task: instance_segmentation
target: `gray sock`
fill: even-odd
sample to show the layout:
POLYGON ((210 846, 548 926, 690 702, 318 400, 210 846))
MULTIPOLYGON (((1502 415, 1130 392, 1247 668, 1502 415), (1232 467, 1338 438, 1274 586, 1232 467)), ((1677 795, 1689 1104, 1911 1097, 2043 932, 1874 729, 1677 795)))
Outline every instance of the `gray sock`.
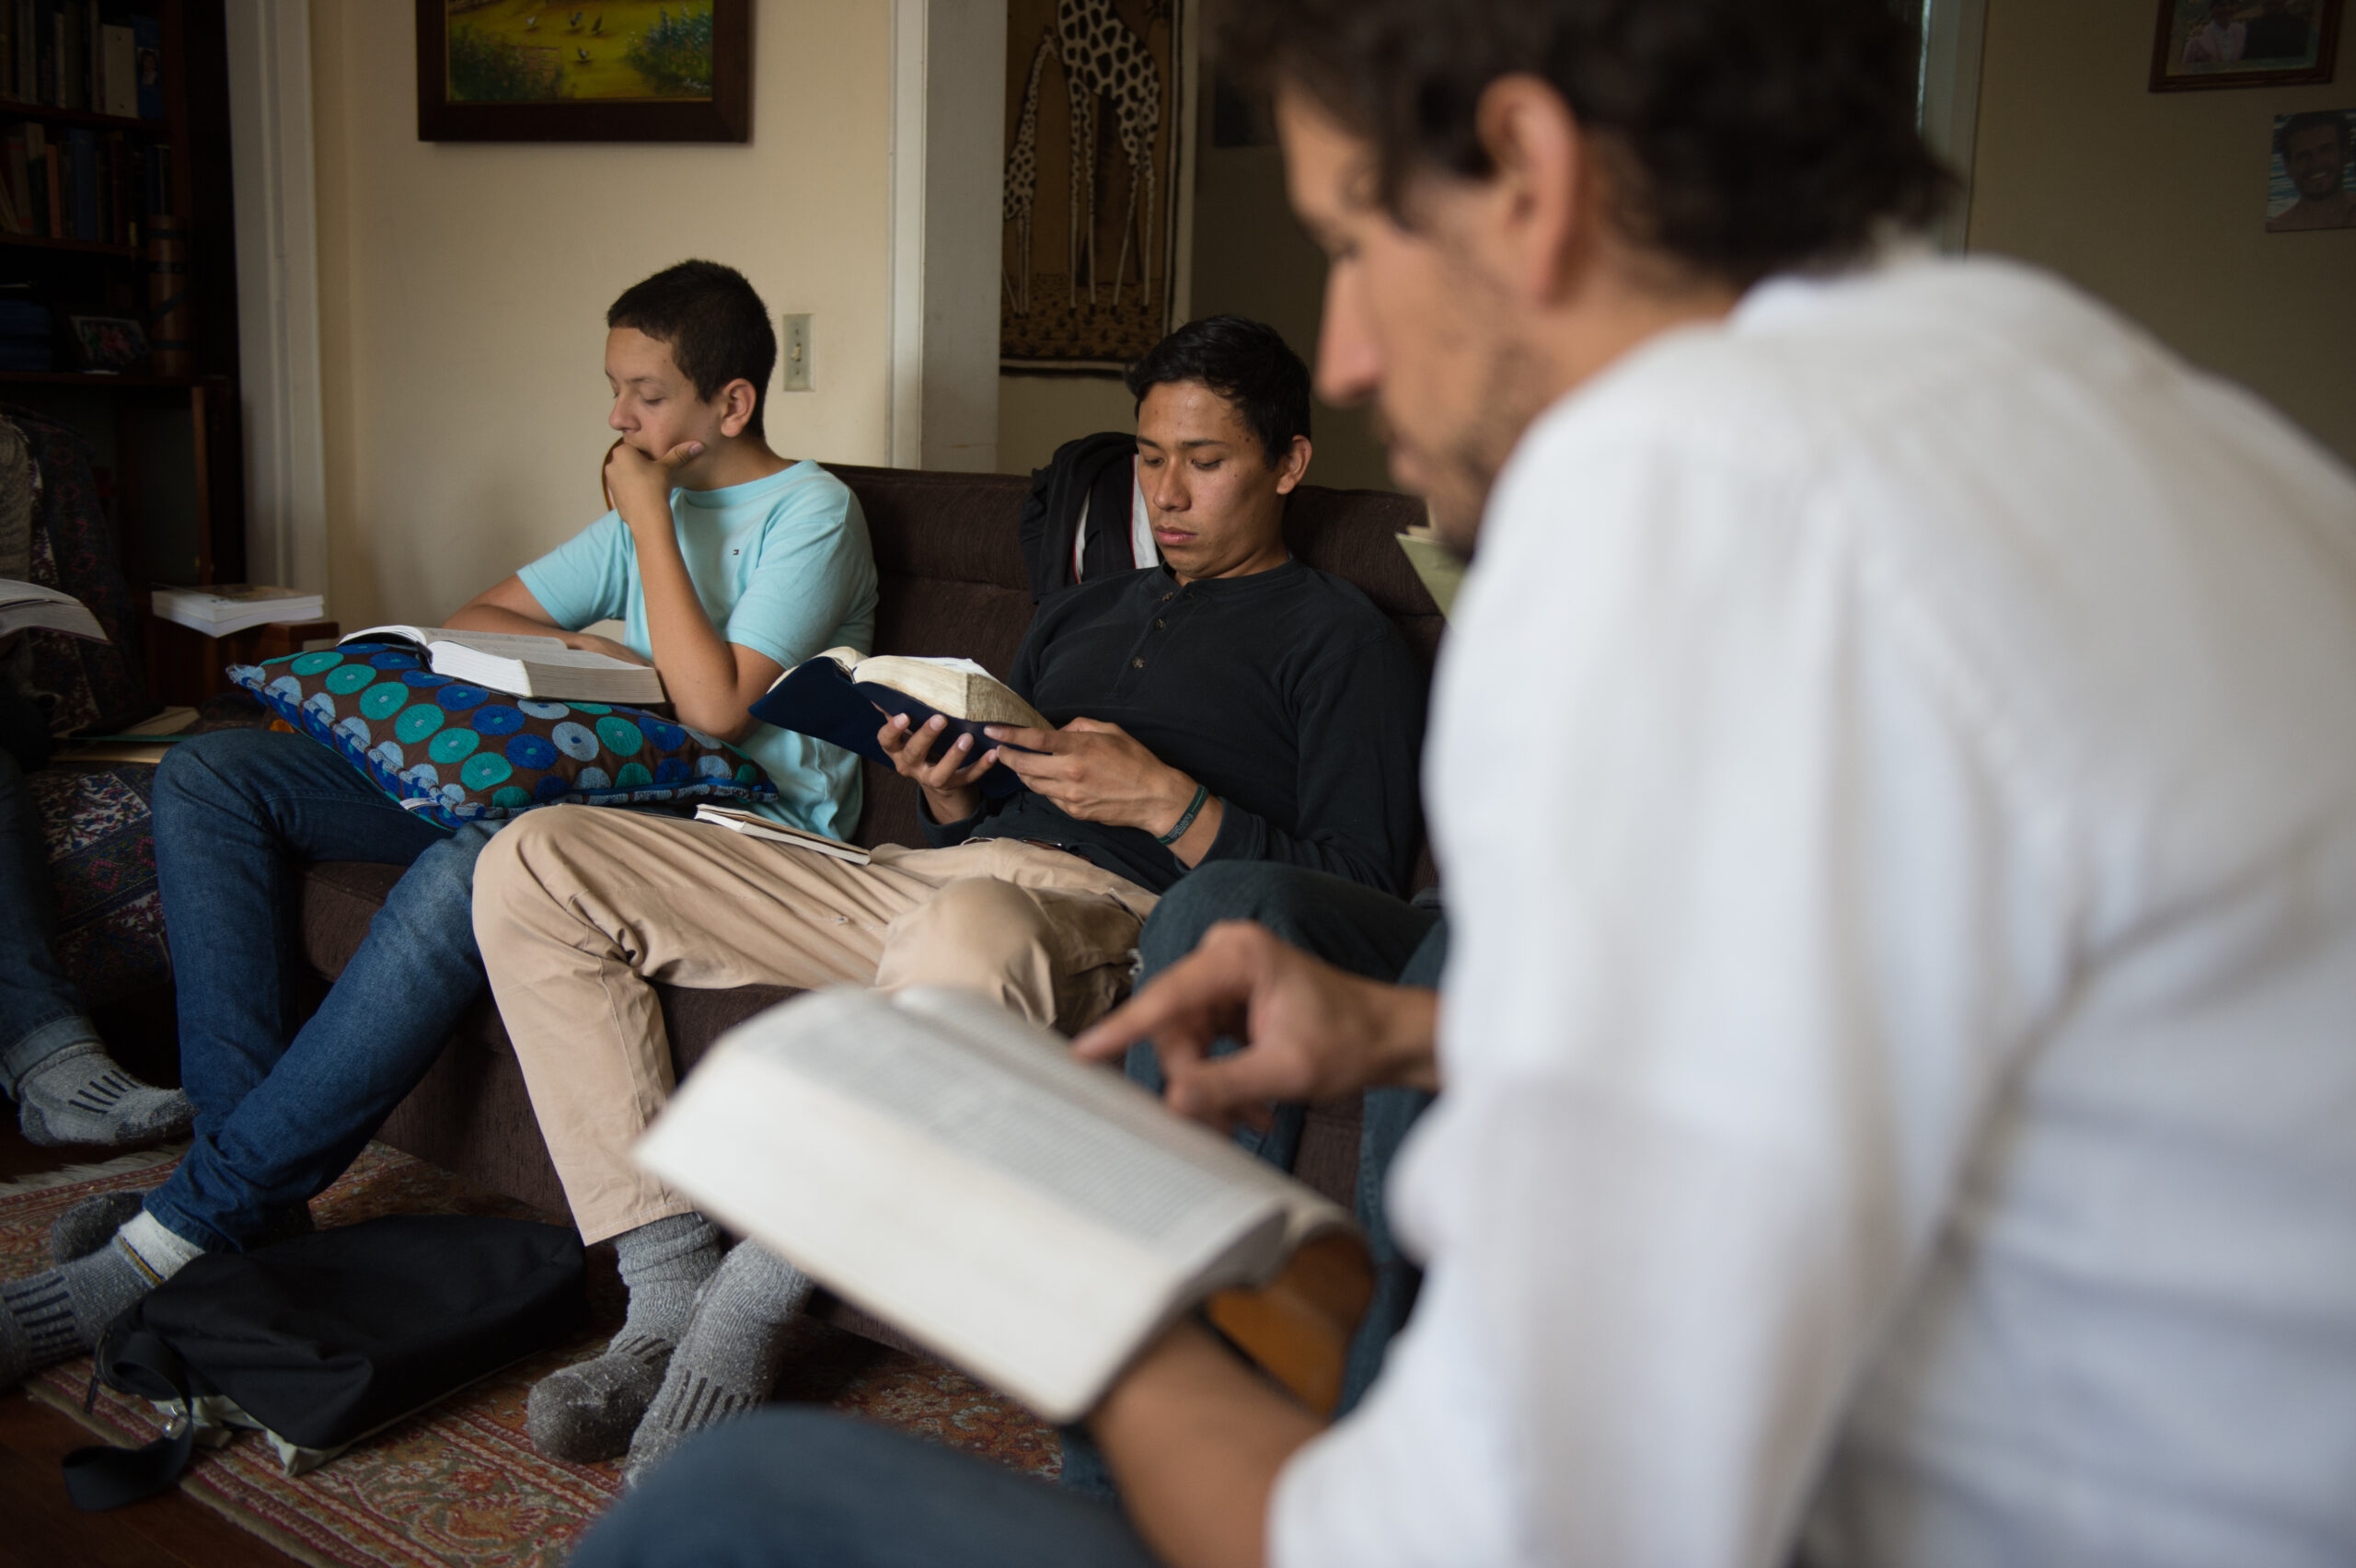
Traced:
POLYGON ((110 1244, 65 1265, 0 1285, 0 1389, 11 1389, 29 1372, 89 1351, 113 1320, 199 1252, 194 1246, 136 1215, 110 1244))
MULTIPOLYGON (((74 1205, 53 1222, 48 1236, 52 1262, 61 1264, 87 1255, 111 1239, 117 1228, 141 1212, 153 1189, 96 1194, 74 1205)), ((297 1204, 282 1210, 263 1231, 245 1242, 245 1251, 310 1233, 315 1228, 307 1204, 297 1204)))
POLYGON ((118 1066, 96 1041, 58 1051, 24 1075, 17 1087, 22 1133, 32 1144, 49 1147, 70 1144, 121 1145, 154 1141, 185 1133, 193 1121, 193 1107, 183 1091, 147 1086, 118 1066))
POLYGON ((670 1361, 660 1389, 631 1439, 624 1470, 625 1483, 634 1486, 692 1434, 744 1414, 766 1401, 777 1378, 787 1326, 807 1303, 815 1284, 795 1266, 752 1241, 745 1241, 732 1251, 696 1299, 692 1320, 670 1361))
POLYGON ((61 1265, 89 1255, 111 1240, 121 1226, 141 1212, 149 1190, 122 1190, 92 1195, 71 1207, 52 1223, 49 1234, 49 1251, 53 1264, 61 1265))
POLYGON ((548 1458, 574 1462, 595 1462, 622 1455, 661 1381, 675 1347, 687 1329, 697 1291, 720 1265, 719 1234, 699 1215, 689 1213, 652 1222, 614 1238, 622 1279, 629 1296, 625 1322, 600 1355, 549 1375, 532 1387, 527 1398, 526 1428, 535 1448, 548 1458))

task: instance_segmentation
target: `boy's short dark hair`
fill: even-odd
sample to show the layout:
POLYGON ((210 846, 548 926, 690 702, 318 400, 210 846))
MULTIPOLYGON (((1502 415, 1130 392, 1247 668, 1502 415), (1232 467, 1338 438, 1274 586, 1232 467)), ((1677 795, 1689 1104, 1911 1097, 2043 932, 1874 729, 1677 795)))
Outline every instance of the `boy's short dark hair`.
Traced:
POLYGON ((706 401, 735 379, 745 379, 755 388, 756 403, 745 433, 763 437, 767 387, 777 360, 777 338, 764 303, 743 275, 733 268, 708 260, 686 260, 665 269, 627 289, 606 312, 608 329, 630 328, 666 344, 678 369, 706 401))
POLYGON ((1171 333, 1126 372, 1125 382, 1139 406, 1152 386, 1171 383, 1199 383, 1230 404, 1260 443, 1266 466, 1273 470, 1286 459, 1295 438, 1311 435, 1310 375, 1304 363, 1272 326, 1230 315, 1197 319, 1171 333))
POLYGON ((1884 222, 1922 226, 1939 214, 1954 182, 1923 142, 1916 121, 1920 52, 1914 19, 1887 0, 1495 0, 1435 7, 1428 0, 1227 0, 1220 29, 1220 59, 1251 86, 1293 88, 1375 150, 1378 198, 1396 220, 1412 177, 1427 172, 1479 179, 1492 172, 1474 119, 1483 92, 1500 76, 1527 73, 1548 82, 1624 179, 1613 219, 1628 236, 1714 278, 1742 286, 1778 271, 1837 263, 1865 251, 1884 222))

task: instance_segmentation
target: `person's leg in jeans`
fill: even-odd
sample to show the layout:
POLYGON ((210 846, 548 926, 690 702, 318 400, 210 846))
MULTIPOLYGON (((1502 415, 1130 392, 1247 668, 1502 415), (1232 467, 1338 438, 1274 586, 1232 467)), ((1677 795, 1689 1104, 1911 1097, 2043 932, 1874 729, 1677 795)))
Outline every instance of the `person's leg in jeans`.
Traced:
MULTIPOLYGON (((1445 952, 1446 928, 1439 912, 1329 874, 1275 863, 1220 861, 1197 868, 1163 896, 1140 935, 1140 986, 1192 951, 1213 924, 1229 919, 1256 920, 1283 940, 1348 972, 1390 983, 1436 986, 1445 952)), ((1351 1343, 1337 1415, 1352 1408, 1378 1373, 1386 1344, 1404 1323, 1421 1276, 1396 1247, 1382 1212, 1381 1185, 1393 1154, 1431 1096, 1419 1091, 1390 1089, 1368 1091, 1363 1103, 1356 1205, 1375 1270, 1375 1293, 1351 1343)), ((1297 1159, 1307 1107, 1280 1104, 1265 1131, 1239 1126, 1234 1137, 1250 1152, 1289 1172, 1297 1159)), ((1075 1426, 1065 1430, 1063 1483, 1069 1489, 1103 1498, 1114 1495, 1110 1474, 1086 1431, 1075 1426)), ((1159 1095, 1165 1080, 1151 1043, 1133 1046, 1125 1064, 1128 1078, 1159 1095)), ((1214 1055, 1239 1050, 1239 1041, 1217 1042, 1214 1055)))
POLYGON ((1157 1560, 1114 1505, 1054 1487, 987 1460, 831 1412, 776 1408, 702 1434, 625 1498, 585 1537, 571 1561, 573 1568, 1155 1568, 1157 1560))
POLYGON ((29 1142, 48 1146, 70 1143, 119 1145, 173 1136, 185 1130, 193 1113, 183 1092, 144 1085, 110 1060, 80 996, 54 958, 52 902, 42 823, 24 774, 47 763, 51 742, 40 711, 12 690, 0 686, 0 1090, 19 1104, 20 1124, 29 1142))
POLYGON ((301 736, 240 730, 182 742, 158 776, 156 802, 158 868, 179 991, 184 1078, 198 1109, 194 1144, 176 1172, 111 1239, 91 1254, 0 1290, 0 1387, 30 1367, 78 1352, 115 1313, 202 1251, 241 1248, 261 1239, 342 1171, 379 1123, 427 1071, 457 1017, 483 987, 469 912, 472 864, 490 832, 474 826, 452 835, 403 811, 336 755, 301 736), (367 859, 409 867, 318 1013, 294 1032, 297 887, 302 864, 318 859, 367 859))

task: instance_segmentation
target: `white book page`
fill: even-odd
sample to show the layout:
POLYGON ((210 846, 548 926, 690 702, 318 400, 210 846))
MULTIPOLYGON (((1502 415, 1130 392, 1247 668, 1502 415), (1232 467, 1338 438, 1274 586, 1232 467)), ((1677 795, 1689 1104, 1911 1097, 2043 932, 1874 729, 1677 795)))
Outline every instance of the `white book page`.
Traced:
MULTIPOLYGON (((469 643, 483 652, 519 659, 531 664, 551 668, 640 671, 651 667, 591 650, 574 650, 557 642, 552 649, 511 652, 503 648, 490 648, 469 643)), ((516 638, 512 641, 538 643, 538 639, 516 638)))
POLYGON ((941 656, 880 655, 861 662, 854 674, 856 678, 864 678, 864 670, 872 664, 888 668, 892 664, 915 664, 930 666, 957 673, 983 676, 995 680, 995 676, 978 663, 967 658, 941 656))
POLYGON ((26 629, 48 628, 102 642, 110 640, 92 612, 73 595, 41 585, 10 580, 0 580, 0 635, 26 629))
POLYGON ((72 595, 51 587, 16 580, 0 580, 0 603, 44 603, 79 605, 80 602, 72 595))
POLYGON ((1073 1057, 1061 1039, 963 990, 917 986, 888 998, 894 1008, 929 1017, 954 1030, 964 1042, 1051 1093, 1145 1141, 1193 1163, 1218 1181, 1258 1192, 1286 1210, 1288 1240, 1295 1242, 1322 1229, 1349 1228, 1353 1218, 1318 1193, 1245 1152, 1201 1124, 1175 1117, 1150 1095, 1123 1077, 1073 1057))
POLYGON ((343 642, 365 640, 373 636, 390 635, 424 645, 450 644, 499 657, 551 662, 551 655, 572 652, 555 636, 502 633, 403 625, 380 625, 352 633, 339 640, 343 642))
MULTIPOLYGON (((1216 1274, 1264 1278, 1280 1262, 1287 1207, 1249 1159, 1205 1130, 1175 1122, 1132 1086, 1074 1062, 1071 1066, 1134 1097, 1151 1119, 1240 1162, 1249 1181, 1231 1181, 1223 1157, 1177 1139, 1142 1140, 1053 1090, 961 1030, 943 1039, 941 1020, 912 1016, 869 994, 844 990, 801 997, 739 1028, 700 1066, 636 1153, 640 1162, 732 1224, 756 1234, 827 1285, 1058 1420, 1084 1412, 1134 1351, 1195 1297, 1197 1283, 1216 1274)), ((1013 1050, 1035 1055, 1040 1047, 1018 1036, 1013 1050)))
POLYGON ((1088 1410, 1148 1333, 1175 1309, 1180 1274, 1153 1251, 1074 1213, 1031 1184, 948 1155, 926 1135, 856 1097, 811 1082, 782 1063, 718 1049, 698 1067, 635 1152, 641 1164, 690 1196, 706 1212, 761 1240, 836 1292, 1054 1420, 1070 1420, 1088 1410))

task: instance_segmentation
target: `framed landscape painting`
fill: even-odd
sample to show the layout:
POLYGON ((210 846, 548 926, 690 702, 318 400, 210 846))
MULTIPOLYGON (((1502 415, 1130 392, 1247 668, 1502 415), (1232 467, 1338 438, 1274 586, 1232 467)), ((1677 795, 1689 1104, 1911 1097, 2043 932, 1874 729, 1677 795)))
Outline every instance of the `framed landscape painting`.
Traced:
POLYGON ((2149 88, 2153 91, 2327 83, 2332 80, 2342 0, 2160 0, 2149 88))
POLYGON ((751 129, 750 0, 416 0, 419 138, 436 141, 746 142, 751 129))

